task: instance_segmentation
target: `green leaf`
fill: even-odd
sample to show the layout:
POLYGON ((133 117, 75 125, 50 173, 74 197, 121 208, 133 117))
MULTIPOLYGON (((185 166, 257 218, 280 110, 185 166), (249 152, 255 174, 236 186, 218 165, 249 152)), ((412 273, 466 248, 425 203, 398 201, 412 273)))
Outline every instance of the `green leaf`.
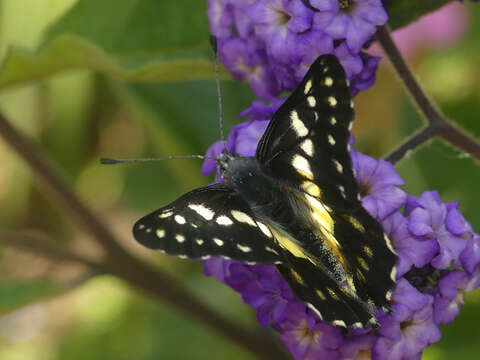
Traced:
POLYGON ((208 28, 205 2, 184 0, 126 0, 122 1, 110 0, 81 0, 47 31, 42 46, 34 52, 11 47, 0 66, 0 88, 45 78, 60 71, 72 69, 90 69, 108 74, 122 80, 144 82, 182 81, 186 80, 212 78, 214 74, 210 59, 210 46, 208 40, 208 28))
POLYGON ((415 21, 420 17, 436 10, 453 1, 454 0, 391 0, 387 2, 389 18, 388 24, 392 30, 405 26, 415 21))
POLYGON ((3 314, 14 309, 35 301, 57 293, 60 291, 60 287, 52 282, 47 280, 25 281, 18 281, 18 282, 7 280, 0 280, 0 314, 3 314))

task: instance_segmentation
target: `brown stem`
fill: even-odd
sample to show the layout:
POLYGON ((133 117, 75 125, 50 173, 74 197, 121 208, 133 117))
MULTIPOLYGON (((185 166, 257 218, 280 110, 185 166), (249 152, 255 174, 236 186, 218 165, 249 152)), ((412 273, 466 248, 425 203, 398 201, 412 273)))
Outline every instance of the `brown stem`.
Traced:
POLYGON ((426 143, 438 134, 440 133, 440 128, 433 125, 428 125, 430 126, 426 126, 409 138, 407 139, 389 154, 383 158, 393 164, 406 157, 412 151, 421 145, 426 143))
POLYGON ((131 255, 118 242, 113 234, 99 221, 99 217, 93 214, 77 197, 53 168, 40 148, 13 128, 4 116, 0 113, 0 134, 4 139, 26 162, 42 182, 46 189, 55 201, 101 244, 107 254, 102 266, 106 272, 116 276, 141 289, 155 298, 169 304, 208 326, 219 334, 227 338, 234 343, 248 350, 261 359, 284 359, 286 354, 274 344, 267 343, 252 332, 248 331, 226 319, 207 307, 165 274, 152 268, 131 255))
POLYGON ((440 123, 445 122, 445 120, 439 109, 435 105, 433 101, 429 98, 414 75, 403 56, 397 47, 390 35, 387 25, 379 27, 376 37, 384 50, 406 89, 411 96, 414 102, 419 108, 424 117, 428 123, 440 123))
POLYGON ((480 161, 480 143, 467 134, 461 129, 460 129, 450 122, 446 122, 442 128, 442 130, 439 135, 443 139, 460 149, 470 156, 480 161))
POLYGON ((376 37, 393 66, 410 96, 413 102, 419 109, 428 125, 423 129, 407 140, 386 156, 386 159, 394 164, 403 158, 407 154, 432 139, 433 137, 438 136, 447 141, 459 149, 469 154, 480 161, 480 143, 463 131, 458 128, 448 121, 435 104, 427 95, 416 78, 391 37, 388 26, 380 26, 377 32, 376 37))
POLYGON ((20 248, 27 251, 32 251, 51 260, 60 261, 74 262, 82 264, 90 268, 97 273, 104 272, 102 269, 102 265, 91 261, 75 253, 68 249, 57 246, 50 240, 43 236, 28 234, 20 234, 2 233, 0 236, 0 243, 11 247, 20 248))

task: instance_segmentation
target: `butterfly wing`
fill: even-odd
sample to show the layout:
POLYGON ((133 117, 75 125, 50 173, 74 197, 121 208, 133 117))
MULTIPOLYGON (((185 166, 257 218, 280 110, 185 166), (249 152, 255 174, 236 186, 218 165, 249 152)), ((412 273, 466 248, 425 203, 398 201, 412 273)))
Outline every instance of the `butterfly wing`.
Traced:
POLYGON ((279 255, 281 250, 273 240, 272 235, 266 226, 255 219, 247 203, 237 195, 229 187, 222 185, 213 185, 194 190, 184 195, 170 204, 142 218, 134 225, 133 234, 136 240, 146 247, 184 258, 205 259, 211 256, 220 256, 245 263, 277 264, 281 262, 279 255))
MULTIPOLYGON (((301 199, 308 209, 305 218, 313 219, 308 225, 318 234, 322 242, 329 246, 319 246, 318 249, 327 249, 327 257, 312 247, 308 247, 313 259, 332 258, 342 266, 351 287, 362 301, 373 303, 376 307, 387 306, 394 282, 396 256, 380 225, 362 206, 358 198, 359 189, 354 174, 349 151, 350 130, 353 119, 353 112, 349 90, 344 70, 336 58, 331 55, 325 55, 318 58, 307 73, 298 87, 274 115, 258 146, 256 156, 265 172, 274 178, 285 181, 294 196, 301 199)), ((331 271, 327 263, 317 267, 318 272, 331 271)), ((328 311, 325 302, 318 302, 320 312, 328 311)), ((295 292, 302 300, 307 301, 305 289, 301 292, 295 292)), ((347 301, 342 301, 346 310, 348 306, 347 301)), ((294 279, 290 277, 291 286, 294 279)))
POLYGON ((303 184, 310 194, 316 195, 320 189, 325 202, 345 207, 349 205, 348 201, 357 201, 358 186, 355 180, 348 148, 351 126, 353 122, 353 111, 345 73, 341 65, 334 55, 322 55, 314 62, 302 81, 296 89, 274 115, 258 145, 256 157, 263 166, 265 172, 273 177, 287 180, 295 184, 303 184), (314 179, 314 185, 309 190, 307 181, 314 179))
POLYGON ((315 311, 324 321, 340 326, 358 328, 375 326, 377 322, 372 313, 373 313, 371 306, 358 299, 357 295, 347 287, 340 284, 331 276, 329 270, 325 269, 322 264, 314 264, 310 261, 304 258, 294 256, 291 254, 286 254, 284 264, 276 266, 277 268, 299 299, 307 303, 311 309, 315 311))

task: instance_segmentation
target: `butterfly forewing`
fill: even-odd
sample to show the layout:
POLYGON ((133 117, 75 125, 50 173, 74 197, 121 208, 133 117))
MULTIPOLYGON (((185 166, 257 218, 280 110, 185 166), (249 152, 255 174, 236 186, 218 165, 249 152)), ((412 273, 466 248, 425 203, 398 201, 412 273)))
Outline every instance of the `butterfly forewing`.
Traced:
POLYGON ((256 156, 263 165, 265 171, 273 177, 293 182, 312 195, 318 197, 321 192, 323 202, 334 204, 338 207, 351 207, 350 202, 357 202, 358 186, 354 177, 348 148, 350 133, 349 129, 353 121, 353 110, 344 70, 336 58, 330 54, 318 58, 307 73, 301 83, 275 114, 258 146, 256 156))
POLYGON ((238 261, 249 263, 276 264, 280 262, 279 249, 266 225, 255 219, 248 205, 228 187, 221 185, 214 185, 191 191, 170 204, 142 218, 134 226, 133 231, 135 239, 145 246, 154 249, 176 256, 195 259, 205 259, 211 256, 220 256, 238 261))

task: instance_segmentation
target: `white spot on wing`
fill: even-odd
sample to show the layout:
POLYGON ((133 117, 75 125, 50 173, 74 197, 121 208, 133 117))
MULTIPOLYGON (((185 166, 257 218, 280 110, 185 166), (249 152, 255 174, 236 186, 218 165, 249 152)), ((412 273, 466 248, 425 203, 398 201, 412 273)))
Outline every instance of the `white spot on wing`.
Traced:
POLYGON ((174 220, 179 224, 185 224, 186 222, 185 218, 183 216, 179 215, 175 215, 174 220))
POLYGON ((277 255, 278 255, 278 252, 268 246, 265 246, 265 250, 273 253, 277 255))
POLYGON ((204 242, 203 239, 197 238, 196 237, 195 241, 197 244, 201 246, 204 242))
POLYGON ((176 255, 180 258, 183 259, 187 259, 187 256, 182 254, 178 254, 180 255, 176 255))
POLYGON ((304 93, 305 95, 309 92, 312 87, 312 80, 308 80, 305 85, 304 89, 304 93))
POLYGON ((356 322, 351 325, 352 328, 357 329, 363 328, 363 326, 361 322, 356 322))
POLYGON ((163 238, 165 235, 165 230, 163 229, 157 229, 156 232, 157 237, 159 238, 163 238))
POLYGON ((314 97, 313 96, 309 96, 307 99, 307 101, 310 107, 315 107, 316 105, 316 101, 314 97))
POLYGON ((245 253, 251 252, 253 250, 250 247, 239 244, 236 245, 238 249, 245 253))
POLYGON ((335 320, 331 323, 336 326, 346 327, 346 323, 342 320, 335 320))
POLYGON ((348 130, 351 131, 353 127, 353 121, 350 121, 348 126, 348 130))
POLYGON ((339 173, 343 173, 343 166, 335 159, 331 160, 333 161, 334 165, 336 168, 336 169, 339 173))
POLYGON ((270 231, 266 225, 258 221, 257 222, 258 226, 263 233, 268 237, 271 238, 272 236, 271 232, 270 231))
POLYGON ((220 216, 216 219, 217 224, 225 226, 229 226, 233 224, 233 221, 228 217, 224 215, 220 216))
POLYGON ((312 140, 308 139, 307 139, 303 141, 300 147, 308 156, 313 156, 314 151, 313 144, 312 140))
POLYGON ((333 107, 335 107, 337 104, 338 103, 335 97, 331 96, 330 95, 327 99, 328 104, 333 107))
POLYGON ((396 253, 393 247, 392 246, 391 242, 387 235, 384 232, 384 239, 386 243, 387 246, 392 253, 396 254, 396 253))
POLYGON ((143 230, 145 227, 145 225, 143 224, 139 224, 138 227, 139 230, 143 230))
POLYGON ((395 266, 392 269, 390 276, 391 280, 395 282, 396 280, 396 276, 397 270, 395 266))
POLYGON ((331 87, 332 86, 334 82, 332 78, 328 76, 324 78, 323 84, 328 87, 331 87))
POLYGON ((329 121, 332 126, 336 124, 337 122, 336 118, 333 116, 332 115, 329 119, 329 121))
POLYGON ((202 255, 200 259, 203 260, 207 260, 211 258, 211 256, 209 255, 204 255, 203 257, 202 255))
POLYGON ((171 211, 167 211, 165 212, 164 212, 160 214, 159 213, 159 218, 165 218, 169 217, 174 213, 171 211))
POLYGON ((257 226, 253 219, 247 214, 241 211, 236 210, 232 210, 231 213, 235 220, 239 221, 237 222, 245 223, 251 226, 255 227, 257 226))
POLYGON ((352 100, 350 102, 350 106, 353 110, 354 107, 354 104, 352 100))
POLYGON ((307 305, 322 321, 323 319, 323 318, 321 314, 311 303, 307 303, 307 305))
POLYGON ((334 146, 336 143, 336 142, 332 135, 330 133, 328 136, 328 141, 330 145, 334 146))
POLYGON ((223 246, 224 242, 220 239, 216 238, 213 238, 213 240, 215 243, 215 244, 219 246, 223 246))
POLYGON ((295 110, 292 110, 292 111, 290 115, 291 122, 292 120, 291 127, 292 127, 299 137, 303 137, 307 135, 308 134, 308 130, 305 126, 303 122, 299 119, 298 114, 295 110))
POLYGON ((184 236, 180 234, 176 234, 175 236, 175 240, 176 239, 178 243, 183 243, 185 241, 185 237, 184 236))
POLYGON ((338 185, 338 188, 343 198, 346 198, 345 190, 344 186, 340 185, 338 185))
POLYGON ((309 163, 305 158, 297 154, 293 157, 292 164, 295 169, 300 172, 305 174, 308 178, 313 178, 313 174, 309 163))
POLYGON ((205 219, 209 221, 215 216, 214 212, 210 209, 201 204, 189 204, 188 207, 193 210, 199 215, 201 216, 205 219))

